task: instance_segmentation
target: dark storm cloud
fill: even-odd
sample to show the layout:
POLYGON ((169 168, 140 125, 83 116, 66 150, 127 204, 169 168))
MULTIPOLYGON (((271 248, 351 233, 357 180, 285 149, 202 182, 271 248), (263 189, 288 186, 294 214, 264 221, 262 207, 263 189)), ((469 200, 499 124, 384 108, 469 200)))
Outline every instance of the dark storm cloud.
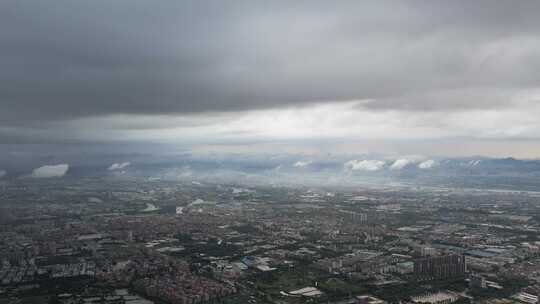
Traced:
POLYGON ((236 111, 320 102, 359 99, 375 99, 364 106, 373 109, 440 110, 499 107, 508 105, 508 96, 500 93, 501 89, 527 88, 539 84, 540 45, 538 41, 540 1, 526 1, 352 1, 344 2, 322 1, 138 1, 131 0, 43 1, 5 0, 0 2, 0 126, 39 126, 43 122, 116 114, 164 114, 236 111))

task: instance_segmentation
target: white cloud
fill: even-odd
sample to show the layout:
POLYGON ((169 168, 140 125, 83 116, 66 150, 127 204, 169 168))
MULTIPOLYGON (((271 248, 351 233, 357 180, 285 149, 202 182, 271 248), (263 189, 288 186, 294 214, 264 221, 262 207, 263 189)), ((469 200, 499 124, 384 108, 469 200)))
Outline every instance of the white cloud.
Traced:
POLYGON ((114 163, 107 169, 112 171, 123 169, 129 166, 130 166, 131 163, 129 162, 124 162, 122 163, 114 163))
POLYGON ((31 175, 31 177, 36 178, 44 178, 61 177, 65 175, 69 168, 69 164, 60 164, 58 165, 47 165, 34 169, 31 175))
MULTIPOLYGON (((231 148, 239 147, 238 141, 245 142, 244 146, 252 150, 261 148, 262 142, 284 142, 290 140, 300 143, 304 140, 315 140, 336 139, 361 143, 362 152, 387 152, 397 155, 419 154, 445 156, 462 156, 479 155, 500 157, 510 155, 523 158, 538 158, 540 131, 540 103, 534 101, 540 99, 540 89, 515 94, 502 94, 512 100, 513 106, 494 109, 471 108, 435 111, 380 111, 365 107, 366 100, 320 103, 309 106, 221 113, 204 115, 179 115, 161 116, 139 115, 115 115, 97 118, 93 117, 53 125, 64 132, 55 133, 67 136, 65 130, 75 139, 102 140, 107 141, 113 138, 140 141, 157 139, 169 143, 204 145, 217 144, 215 149, 225 149, 225 144, 230 143, 231 148), (461 145, 461 149, 451 149, 449 146, 461 145), (142 125, 129 125, 135 120, 142 125), (156 127, 151 127, 153 122, 159 123, 156 127), (512 145, 506 140, 512 139, 512 145)), ((329 146, 307 147, 297 147, 298 153, 311 153, 316 149, 329 149, 329 146)), ((47 127, 40 136, 49 138, 54 136, 47 127)))
POLYGON ((385 165, 385 161, 375 160, 350 160, 344 164, 345 168, 352 170, 371 171, 375 171, 379 170, 385 165))
POLYGON ((297 167, 305 167, 309 166, 312 162, 313 161, 298 161, 292 166, 297 167))
POLYGON ((436 162, 435 161, 430 159, 422 162, 418 165, 418 168, 423 169, 429 169, 433 168, 436 164, 436 162))
MULTIPOLYGON (((305 107, 259 110, 202 115, 145 116, 116 115, 98 118, 94 117, 57 125, 62 130, 77 130, 73 138, 85 138, 95 140, 105 140, 119 137, 129 140, 153 140, 157 138, 166 142, 212 144, 218 138, 220 144, 229 142, 244 141, 253 149, 261 146, 251 144, 263 140, 296 140, 353 139, 369 143, 361 147, 367 151, 385 152, 378 143, 382 143, 392 149, 398 146, 396 139, 402 142, 417 142, 404 151, 390 151, 400 155, 416 154, 468 156, 472 154, 496 156, 512 155, 516 157, 538 157, 538 142, 532 140, 540 137, 540 103, 535 102, 540 96, 540 90, 517 94, 505 93, 515 106, 494 109, 471 108, 435 111, 380 111, 365 107, 366 100, 320 103, 305 107), (469 141, 462 149, 448 149, 445 140, 451 140, 458 144, 469 141), (502 141, 508 139, 532 139, 518 146, 514 140, 511 146, 502 141), (156 128, 145 128, 144 125, 152 126, 153 121, 160 123, 156 128), (133 127, 130 123, 134 121, 145 122, 133 127), (478 138, 484 139, 481 143, 473 140, 478 138), (489 144, 484 140, 492 140, 495 144, 489 144)), ((43 134, 43 136, 53 136, 53 134, 43 134)), ((298 152, 310 152, 305 149, 298 152)))
POLYGON ((481 163, 481 160, 470 160, 470 161, 464 164, 462 164, 463 166, 474 167, 481 163))
POLYGON ((5 170, 1 170, 0 168, 0 178, 2 178, 7 175, 7 172, 5 170))
POLYGON ((391 170, 400 170, 404 168, 411 163, 411 161, 407 159, 399 159, 395 161, 390 167, 391 170))

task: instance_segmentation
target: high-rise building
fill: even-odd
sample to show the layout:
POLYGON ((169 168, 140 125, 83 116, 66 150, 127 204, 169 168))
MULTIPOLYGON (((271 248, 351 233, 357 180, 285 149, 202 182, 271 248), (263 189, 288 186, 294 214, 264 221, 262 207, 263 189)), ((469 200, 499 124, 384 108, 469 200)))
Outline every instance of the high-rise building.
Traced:
POLYGON ((420 250, 420 254, 423 256, 436 256, 438 252, 437 249, 433 248, 434 247, 430 247, 422 246, 420 250))
POLYGON ((466 269, 466 261, 464 255, 454 254, 449 254, 450 255, 424 257, 414 260, 414 275, 419 280, 443 280, 465 275, 466 269))

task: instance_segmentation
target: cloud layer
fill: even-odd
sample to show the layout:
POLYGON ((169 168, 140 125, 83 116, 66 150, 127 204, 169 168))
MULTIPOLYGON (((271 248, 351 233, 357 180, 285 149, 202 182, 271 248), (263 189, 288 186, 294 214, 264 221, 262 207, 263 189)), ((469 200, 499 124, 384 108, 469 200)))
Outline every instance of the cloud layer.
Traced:
POLYGON ((429 169, 433 168, 436 164, 436 162, 435 161, 430 159, 422 162, 418 164, 418 168, 423 169, 429 169))
POLYGON ((61 177, 65 175, 69 169, 69 165, 67 164, 60 164, 56 165, 47 165, 34 169, 31 175, 31 177, 36 178, 46 178, 61 177))
POLYGON ((309 166, 312 162, 310 161, 298 161, 292 165, 294 166, 292 167, 295 167, 300 168, 309 166))
POLYGON ((391 170, 401 170, 403 169, 411 163, 412 162, 408 159, 397 159, 399 160, 395 160, 390 167, 391 170))
POLYGON ((344 165, 346 169, 354 170, 367 171, 377 171, 383 168, 385 164, 385 162, 384 161, 376 160, 353 160, 346 162, 344 165))
POLYGON ((131 163, 129 162, 124 162, 122 163, 115 163, 111 164, 111 166, 107 169, 111 171, 117 170, 120 170, 125 168, 131 165, 131 163))
MULTIPOLYGON (((224 4, 204 1, 164 1, 159 4, 141 1, 94 1, 83 3, 64 0, 53 8, 43 4, 13 0, 0 3, 0 23, 2 78, 2 102, 29 119, 56 119, 124 113, 154 114, 187 113, 206 111, 230 111, 272 107, 316 101, 371 99, 368 107, 380 109, 417 109, 478 108, 505 106, 508 101, 501 88, 527 87, 535 84, 538 76, 540 41, 536 38, 540 24, 536 15, 540 4, 529 1, 518 6, 500 3, 460 1, 404 2, 352 2, 332 6, 323 1, 274 2, 268 3, 245 1, 224 4), (36 110, 37 103, 47 103, 47 107, 36 110)), ((2 120, 14 120, 12 116, 4 114, 2 120)))
POLYGON ((33 1, 5 0, 0 2, 0 142, 71 141, 81 142, 132 140, 237 141, 259 139, 368 138, 378 136, 389 139, 476 137, 484 139, 539 139, 540 23, 540 2, 511 3, 486 1, 346 1, 338 5, 324 1, 239 1, 225 3, 205 1, 118 1, 97 0, 84 2, 61 0, 53 6, 33 1))

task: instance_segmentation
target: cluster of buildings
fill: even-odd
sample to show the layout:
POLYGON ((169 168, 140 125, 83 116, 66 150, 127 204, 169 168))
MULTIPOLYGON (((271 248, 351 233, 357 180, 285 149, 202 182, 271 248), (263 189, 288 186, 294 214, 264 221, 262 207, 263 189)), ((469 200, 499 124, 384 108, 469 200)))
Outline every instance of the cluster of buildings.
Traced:
POLYGON ((26 283, 36 282, 64 278, 83 277, 81 276, 90 277, 96 276, 96 267, 94 262, 82 262, 80 263, 64 264, 58 264, 39 266, 33 264, 29 265, 22 265, 16 266, 4 265, 0 270, 0 282, 4 285, 26 283))
MULTIPOLYGON (((235 186, 138 180, 125 180, 105 185, 90 179, 73 185, 26 188, 17 187, 2 193, 0 232, 0 293, 17 297, 23 288, 46 294, 44 282, 67 279, 73 284, 104 286, 111 288, 132 290, 136 295, 107 295, 107 302, 121 303, 133 296, 180 304, 209 303, 229 300, 238 303, 273 301, 294 304, 307 298, 315 303, 379 303, 400 301, 404 303, 450 303, 460 300, 491 301, 507 299, 529 303, 540 288, 540 275, 539 198, 525 193, 470 193, 456 190, 358 189, 346 190, 258 187, 248 189, 235 186), (329 280, 333 283, 316 285, 329 280)), ((85 296, 67 290, 61 300, 65 303, 86 302, 96 298, 93 294, 85 296)))

